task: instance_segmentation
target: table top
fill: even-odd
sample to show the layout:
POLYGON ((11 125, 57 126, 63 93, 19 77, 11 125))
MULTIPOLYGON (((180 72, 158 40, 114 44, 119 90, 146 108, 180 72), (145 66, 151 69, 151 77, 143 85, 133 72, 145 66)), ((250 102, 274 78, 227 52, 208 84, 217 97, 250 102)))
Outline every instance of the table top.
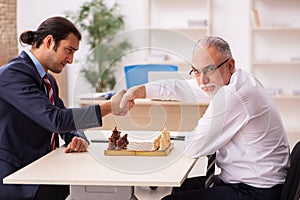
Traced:
MULTIPOLYGON (((199 119, 203 116, 209 104, 203 102, 199 102, 196 104, 188 103, 184 103, 176 101, 167 101, 144 99, 135 99, 135 106, 129 111, 127 115, 123 116, 117 116, 110 114, 107 115, 102 118, 103 126, 99 129, 105 130, 109 130, 116 125, 122 129, 131 130, 141 130, 145 131, 154 130, 161 130, 165 127, 172 131, 191 131, 195 128, 198 123, 199 119)), ((80 102, 81 106, 97 103, 90 100, 80 102)))
MULTIPOLYGON (((209 105, 209 101, 205 100, 196 102, 194 103, 182 102, 174 100, 169 100, 151 99, 135 99, 135 104, 136 106, 141 105, 174 105, 179 106, 177 105, 194 106, 196 105, 201 106, 207 106, 209 105)), ((76 101, 81 105, 102 104, 100 103, 103 102, 103 100, 96 99, 90 98, 82 98, 76 101)))
MULTIPOLYGON (((197 160, 188 158, 183 155, 183 141, 174 141, 174 148, 171 153, 167 156, 105 156, 103 150, 107 147, 108 143, 91 143, 89 147, 89 152, 77 153, 64 153, 64 147, 60 147, 36 161, 16 172, 3 179, 3 182, 7 184, 57 184, 80 185, 119 186, 163 186, 167 187, 180 186, 197 160)), ((112 131, 94 130, 90 130, 85 132, 89 139, 101 138, 108 137, 112 131)), ((139 134, 142 136, 138 140, 142 138, 149 138, 149 134, 153 136, 154 132, 148 131, 144 131, 139 133, 130 131, 128 135, 133 135, 133 139, 137 139, 135 134, 139 134)))

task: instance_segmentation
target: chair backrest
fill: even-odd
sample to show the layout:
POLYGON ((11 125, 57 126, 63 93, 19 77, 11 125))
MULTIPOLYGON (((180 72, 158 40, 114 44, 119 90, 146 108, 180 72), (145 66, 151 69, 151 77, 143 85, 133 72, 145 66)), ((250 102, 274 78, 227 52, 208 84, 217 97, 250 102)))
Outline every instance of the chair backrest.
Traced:
POLYGON ((299 200, 300 194, 300 140, 294 147, 291 153, 290 162, 290 166, 282 191, 280 200, 299 200))
POLYGON ((151 71, 178 71, 178 67, 174 65, 158 64, 139 64, 137 65, 129 65, 124 67, 125 76, 126 80, 126 84, 127 88, 130 88, 134 86, 143 84, 148 82, 148 72, 151 71))

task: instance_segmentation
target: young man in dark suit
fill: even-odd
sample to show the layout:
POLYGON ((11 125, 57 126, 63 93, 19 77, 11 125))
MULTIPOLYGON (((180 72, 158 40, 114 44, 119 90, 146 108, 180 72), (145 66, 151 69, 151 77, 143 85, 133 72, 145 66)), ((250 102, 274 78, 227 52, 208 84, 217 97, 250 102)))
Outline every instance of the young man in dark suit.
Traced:
MULTIPOLYGON (((22 51, 19 56, 0 68, 0 178, 2 179, 8 175, 18 170, 48 153, 52 150, 51 141, 54 141, 56 146, 58 146, 58 134, 60 134, 67 146, 65 152, 80 152, 87 151, 88 141, 81 130, 102 125, 102 117, 111 112, 116 115, 125 115, 129 106, 119 109, 119 102, 125 91, 121 90, 109 100, 100 105, 94 105, 87 107, 69 109, 65 108, 63 101, 59 97, 57 84, 54 78, 48 72, 60 73, 66 65, 72 63, 74 54, 78 49, 81 38, 81 34, 72 22, 62 17, 52 17, 47 19, 40 25, 36 31, 26 31, 21 34, 20 41, 25 44, 32 45, 31 49, 22 51), (53 135, 56 140, 51 140, 53 135), (44 80, 47 76, 48 81, 44 80)), ((69 193, 69 186, 31 185, 6 185, 0 182, 0 199, 10 200, 23 199, 33 200, 34 199, 65 199, 69 193)))

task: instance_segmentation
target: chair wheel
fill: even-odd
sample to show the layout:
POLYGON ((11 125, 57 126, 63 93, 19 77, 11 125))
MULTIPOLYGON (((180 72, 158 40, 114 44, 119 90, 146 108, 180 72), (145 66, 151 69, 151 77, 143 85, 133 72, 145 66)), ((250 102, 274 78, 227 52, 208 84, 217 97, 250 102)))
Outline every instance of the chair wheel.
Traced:
POLYGON ((156 190, 157 188, 157 186, 150 186, 151 191, 152 190, 156 190))

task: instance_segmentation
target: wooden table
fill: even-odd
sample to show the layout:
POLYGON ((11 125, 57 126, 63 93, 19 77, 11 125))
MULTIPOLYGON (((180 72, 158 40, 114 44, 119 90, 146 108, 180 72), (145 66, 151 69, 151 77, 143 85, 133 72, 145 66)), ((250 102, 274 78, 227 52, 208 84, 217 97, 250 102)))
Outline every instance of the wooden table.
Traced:
MULTIPOLYGON (((133 186, 162 186, 167 187, 180 186, 197 160, 188 158, 183 155, 183 141, 175 141, 173 150, 168 156, 164 157, 130 156, 105 156, 102 151, 107 147, 108 143, 90 143, 89 152, 64 154, 64 147, 58 148, 47 155, 27 166, 3 179, 4 184, 64 184, 71 185, 71 199, 84 199, 88 200, 97 199, 135 199, 133 192, 133 186)), ((111 131, 95 130, 85 131, 89 139, 105 138, 111 135, 111 131)), ((143 138, 148 138, 149 134, 153 136, 153 131, 129 132, 130 135, 138 134, 143 138)), ((187 134, 179 132, 174 134, 187 134)))
MULTIPOLYGON (((103 117, 103 124, 102 129, 106 130, 110 130, 116 126, 121 129, 128 130, 148 131, 151 130, 161 130, 165 127, 171 131, 192 131, 196 126, 198 121, 202 116, 206 110, 208 106, 208 102, 199 102, 194 104, 190 103, 184 103, 176 101, 167 101, 144 99, 135 99, 135 106, 125 117, 121 117, 110 115, 103 117)), ((81 100, 78 102, 80 106, 84 106, 94 104, 101 104, 101 100, 81 100)))

